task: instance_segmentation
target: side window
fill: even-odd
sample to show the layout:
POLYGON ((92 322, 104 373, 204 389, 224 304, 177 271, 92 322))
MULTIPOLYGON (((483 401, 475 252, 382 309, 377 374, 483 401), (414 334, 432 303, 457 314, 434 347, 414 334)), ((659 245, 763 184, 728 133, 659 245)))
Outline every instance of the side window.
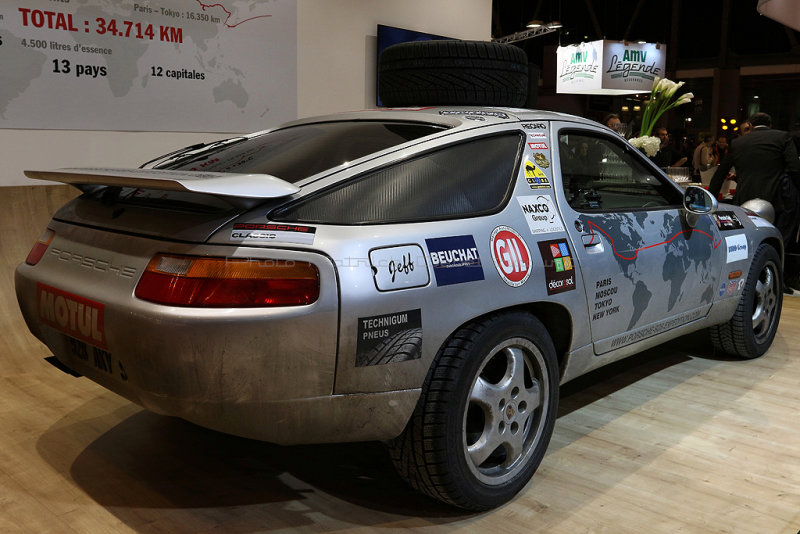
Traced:
POLYGON ((562 182, 566 198, 573 209, 580 211, 612 211, 644 209, 680 205, 681 201, 680 193, 638 160, 633 154, 629 153, 630 148, 616 140, 583 132, 566 131, 559 134, 559 155, 562 172, 562 182))
POLYGON ((504 206, 510 196, 516 176, 524 139, 520 133, 516 132, 472 140, 432 151, 400 163, 374 171, 328 189, 310 198, 277 210, 271 214, 272 220, 345 225, 408 222, 475 216, 492 213, 504 206))

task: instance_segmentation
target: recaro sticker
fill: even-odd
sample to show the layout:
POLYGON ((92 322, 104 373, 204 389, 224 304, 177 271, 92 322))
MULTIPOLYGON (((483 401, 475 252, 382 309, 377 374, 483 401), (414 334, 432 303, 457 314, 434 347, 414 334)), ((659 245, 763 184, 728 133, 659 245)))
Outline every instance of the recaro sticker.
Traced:
POLYGON ((548 295, 556 294, 575 289, 575 273, 573 259, 567 241, 563 239, 537 242, 544 266, 548 295))
POLYGON ((231 241, 246 241, 277 242, 307 244, 313 244, 316 228, 308 226, 301 225, 266 223, 235 223, 231 235, 231 241))
POLYGON ((722 231, 742 229, 743 225, 733 211, 720 211, 713 214, 713 216, 719 229, 722 231))
POLYGON ((363 317, 358 319, 358 327, 357 352, 355 366, 360 367, 396 363, 421 358, 422 333, 421 308, 375 316, 363 317))
POLYGON ((423 250, 418 244, 395 246, 374 249, 369 252, 369 258, 373 273, 375 284, 379 291, 392 291, 426 286, 430 280, 426 259, 423 250))
POLYGON ((523 238, 512 228, 505 226, 498 226, 491 234, 490 243, 494 265, 504 282, 511 287, 518 287, 524 284, 530 276, 532 269, 530 252, 523 238))
POLYGON ((443 286, 481 280, 485 279, 479 254, 472 235, 462 235, 449 237, 426 239, 426 243, 435 275, 437 286, 443 286))
POLYGON ((748 255, 748 249, 747 238, 745 234, 737 234, 737 235, 725 237, 727 253, 727 263, 747 259, 748 255))
POLYGON ((529 160, 526 159, 524 166, 526 180, 531 189, 550 188, 551 185, 546 175, 539 167, 529 160))
POLYGON ((518 196, 517 199, 524 214, 531 233, 535 235, 540 234, 565 231, 563 223, 558 213, 550 195, 544 194, 539 195, 523 196, 518 196))

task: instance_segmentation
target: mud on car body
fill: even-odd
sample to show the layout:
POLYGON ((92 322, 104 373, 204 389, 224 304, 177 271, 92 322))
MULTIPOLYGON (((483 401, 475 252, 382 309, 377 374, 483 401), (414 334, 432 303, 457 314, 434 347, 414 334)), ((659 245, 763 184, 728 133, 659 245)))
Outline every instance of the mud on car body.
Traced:
POLYGON ((591 370, 692 331, 706 329, 718 349, 746 359, 762 355, 770 346, 780 318, 782 242, 772 224, 740 207, 719 204, 699 187, 683 190, 617 134, 588 120, 562 114, 518 109, 447 107, 356 112, 299 121, 269 131, 172 153, 138 169, 68 169, 28 172, 29 176, 74 184, 84 193, 58 211, 15 275, 19 304, 29 328, 65 366, 147 408, 228 433, 284 444, 385 439, 398 472, 417 490, 457 506, 478 511, 502 504, 524 487, 543 458, 556 419, 559 385, 591 370))

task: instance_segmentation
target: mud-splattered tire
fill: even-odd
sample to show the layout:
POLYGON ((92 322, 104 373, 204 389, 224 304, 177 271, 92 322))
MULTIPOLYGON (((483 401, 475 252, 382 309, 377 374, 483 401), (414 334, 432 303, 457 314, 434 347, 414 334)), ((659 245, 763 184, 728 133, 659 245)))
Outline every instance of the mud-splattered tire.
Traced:
POLYGON ((391 107, 425 105, 462 105, 523 107, 527 99, 528 79, 527 56, 523 50, 512 45, 479 41, 436 40, 401 43, 386 48, 380 56, 379 67, 379 93, 383 105, 391 107))
POLYGON ((552 433, 557 413, 559 376, 554 346, 542 323, 530 314, 515 312, 494 315, 461 328, 438 353, 426 378, 416 410, 403 433, 389 444, 392 459, 400 475, 414 488, 432 497, 463 509, 479 511, 495 507, 511 499, 527 484, 543 458, 552 433))
POLYGON ((783 299, 781 261, 777 251, 771 245, 761 244, 756 251, 736 311, 731 319, 726 323, 709 328, 712 343, 718 351, 745 359, 757 358, 765 353, 771 345, 779 324, 783 299))

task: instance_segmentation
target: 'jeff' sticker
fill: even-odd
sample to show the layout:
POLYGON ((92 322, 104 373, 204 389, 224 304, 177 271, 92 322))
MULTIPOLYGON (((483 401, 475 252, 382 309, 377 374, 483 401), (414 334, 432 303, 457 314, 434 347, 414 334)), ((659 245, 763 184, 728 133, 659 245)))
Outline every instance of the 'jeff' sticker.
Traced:
POLYGON ((373 249, 369 253, 370 264, 373 270, 375 283, 378 290, 383 291, 388 291, 413 288, 427 285, 430 279, 426 261, 423 251, 419 245, 414 244, 373 249))

